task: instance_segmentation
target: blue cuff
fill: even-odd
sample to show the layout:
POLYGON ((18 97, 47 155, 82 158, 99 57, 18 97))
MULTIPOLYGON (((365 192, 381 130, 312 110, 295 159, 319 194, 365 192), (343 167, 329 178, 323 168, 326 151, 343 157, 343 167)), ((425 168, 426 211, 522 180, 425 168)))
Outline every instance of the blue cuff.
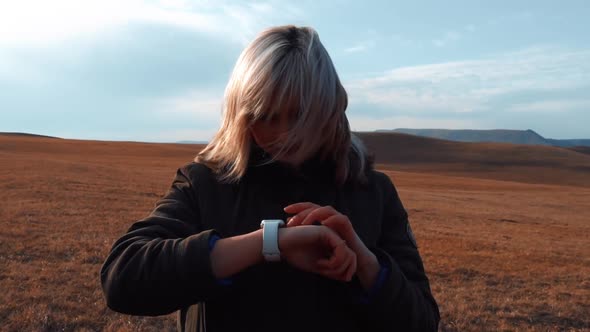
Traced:
POLYGON ((360 298, 360 302, 364 304, 369 304, 378 292, 382 287, 385 281, 389 276, 391 269, 387 266, 380 262, 380 269, 378 273, 377 280, 368 292, 363 292, 360 298))
MULTIPOLYGON (((212 250, 215 245, 215 244, 220 238, 220 236, 216 234, 212 234, 209 239, 209 252, 211 253, 212 250)), ((217 283, 221 285, 232 285, 233 283, 233 279, 228 277, 229 278, 217 279, 217 283)))
POLYGON ((220 236, 214 233, 210 236, 208 244, 209 244, 209 248, 210 252, 211 252, 215 244, 220 238, 220 236))

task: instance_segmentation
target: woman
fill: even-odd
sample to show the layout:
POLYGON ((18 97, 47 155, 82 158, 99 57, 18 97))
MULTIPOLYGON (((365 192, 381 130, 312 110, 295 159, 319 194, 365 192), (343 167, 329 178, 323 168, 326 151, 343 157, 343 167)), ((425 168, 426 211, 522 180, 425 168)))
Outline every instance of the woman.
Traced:
POLYGON ((360 141, 351 134, 346 114, 347 96, 328 54, 313 29, 284 26, 265 30, 245 49, 238 60, 226 89, 222 126, 214 138, 193 161, 178 169, 170 189, 157 203, 150 215, 134 224, 114 245, 101 270, 101 280, 108 306, 115 311, 135 315, 164 315, 179 310, 178 329, 189 331, 425 331, 438 329, 439 312, 408 224, 407 214, 390 179, 382 173, 375 170, 360 141), (285 228, 277 219, 289 221, 285 228))

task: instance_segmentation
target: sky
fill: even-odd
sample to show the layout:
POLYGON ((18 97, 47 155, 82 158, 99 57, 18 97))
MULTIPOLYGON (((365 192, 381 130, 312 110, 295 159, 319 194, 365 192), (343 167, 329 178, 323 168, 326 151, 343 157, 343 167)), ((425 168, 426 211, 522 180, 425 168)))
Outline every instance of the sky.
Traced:
POLYGON ((590 138, 590 1, 555 1, 530 0, 458 1, 323 1, 319 0, 250 2, 213 0, 194 1, 56 0, 50 1, 0 0, 0 132, 22 132, 78 139, 160 142, 208 141, 219 128, 224 89, 239 53, 260 31, 271 26, 290 24, 314 27, 332 59, 349 97, 347 116, 354 131, 402 128, 486 129, 531 129, 548 138, 590 138))

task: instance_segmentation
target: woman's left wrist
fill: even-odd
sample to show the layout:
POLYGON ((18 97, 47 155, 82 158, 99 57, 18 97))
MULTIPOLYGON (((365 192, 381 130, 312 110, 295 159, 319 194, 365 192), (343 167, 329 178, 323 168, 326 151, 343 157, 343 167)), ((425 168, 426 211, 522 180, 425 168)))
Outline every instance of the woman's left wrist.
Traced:
POLYGON ((358 261, 357 270, 357 275, 364 290, 368 290, 372 288, 376 280, 379 273, 380 267, 379 262, 375 254, 367 249, 368 253, 364 254, 362 258, 358 261))
POLYGON ((364 253, 359 257, 357 257, 357 273, 363 273, 367 271, 374 271, 376 268, 378 271, 379 264, 378 260, 375 254, 368 249, 366 249, 364 253))

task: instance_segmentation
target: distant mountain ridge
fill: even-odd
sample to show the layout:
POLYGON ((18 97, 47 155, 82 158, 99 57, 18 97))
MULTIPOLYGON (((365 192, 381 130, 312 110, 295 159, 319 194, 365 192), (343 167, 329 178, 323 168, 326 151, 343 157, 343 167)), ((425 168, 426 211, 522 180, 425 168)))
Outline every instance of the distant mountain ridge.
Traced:
POLYGON ((186 140, 180 140, 182 141, 177 141, 174 143, 183 144, 208 144, 208 141, 204 141, 186 140))
MULTIPOLYGON (((545 138, 531 129, 525 130, 506 130, 502 129, 492 130, 472 130, 468 129, 462 130, 436 129, 418 129, 399 128, 395 129, 384 129, 373 131, 375 133, 399 133, 431 138, 462 142, 505 143, 535 145, 554 146, 568 148, 573 148, 579 152, 583 153, 590 154, 590 139, 555 139, 545 138)), ((20 132, 0 132, 0 135, 9 136, 36 137, 63 139, 59 137, 20 132)), ((209 141, 197 140, 180 140, 172 143, 183 144, 207 145, 209 141)))
POLYGON ((460 130, 438 129, 417 129, 399 128, 391 130, 378 130, 375 132, 394 132, 447 140, 465 142, 489 142, 504 143, 538 145, 565 147, 584 146, 590 146, 590 139, 550 139, 542 136, 531 129, 525 130, 506 130, 502 129, 494 130, 460 130))
POLYGON ((18 132, 0 132, 0 135, 11 136, 31 137, 51 138, 60 139, 62 139, 59 137, 51 136, 35 134, 30 133, 18 132))

